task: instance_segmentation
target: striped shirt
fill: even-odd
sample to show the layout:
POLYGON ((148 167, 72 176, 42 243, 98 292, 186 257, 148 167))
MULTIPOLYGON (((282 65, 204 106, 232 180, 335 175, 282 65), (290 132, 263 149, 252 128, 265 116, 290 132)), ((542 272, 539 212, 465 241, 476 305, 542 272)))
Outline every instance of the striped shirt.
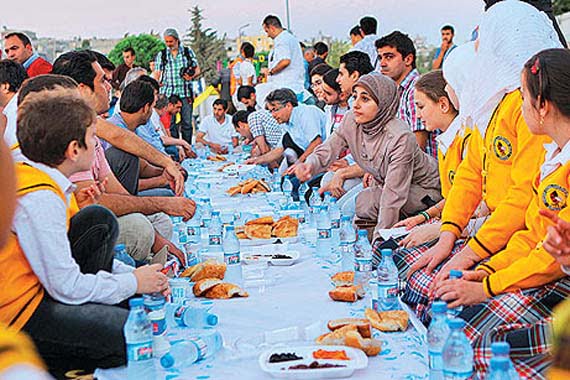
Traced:
MULTIPOLYGON (((417 69, 413 69, 404 79, 400 84, 401 95, 399 105, 399 118, 408 124, 413 132, 422 131, 426 131, 426 128, 419 117, 416 108, 414 94, 415 82, 419 79, 420 75, 417 69)), ((437 145, 436 138, 439 133, 437 132, 428 132, 428 139, 425 152, 436 159, 437 159, 437 145)))
POLYGON ((166 49, 166 61, 164 65, 162 59, 163 51, 160 51, 155 58, 155 66, 157 70, 161 71, 161 81, 162 85, 159 92, 167 96, 175 94, 183 98, 187 98, 192 97, 191 81, 184 80, 180 75, 181 69, 185 67, 196 67, 198 66, 195 54, 191 48, 180 45, 176 57, 173 57, 170 49, 166 49), (186 48, 187 50, 192 62, 187 59, 187 55, 183 53, 186 48))

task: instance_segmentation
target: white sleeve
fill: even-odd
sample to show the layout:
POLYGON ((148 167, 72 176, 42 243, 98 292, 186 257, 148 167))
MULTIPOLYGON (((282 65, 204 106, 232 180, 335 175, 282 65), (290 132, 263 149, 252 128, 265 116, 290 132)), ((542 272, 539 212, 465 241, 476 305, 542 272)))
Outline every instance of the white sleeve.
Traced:
POLYGON ((206 116, 202 121, 199 126, 198 131, 201 132, 205 133, 207 136, 209 129, 209 120, 210 116, 206 116))
POLYGON ((113 274, 132 273, 135 269, 135 268, 120 261, 121 260, 115 260, 114 258, 113 263, 112 270, 113 274))
POLYGON ((281 40, 275 45, 274 50, 274 59, 275 65, 280 61, 286 59, 290 60, 292 55, 290 50, 288 44, 281 40))
POLYGON ((34 272, 47 292, 56 300, 63 303, 75 305, 90 302, 109 304, 116 304, 135 294, 137 286, 136 277, 131 273, 127 273, 114 275, 105 271, 100 271, 96 274, 85 274, 81 273, 79 266, 72 256, 70 244, 67 236, 66 215, 66 207, 61 198, 51 191, 45 190, 30 193, 20 198, 18 210, 14 219, 13 227, 21 247, 34 272))
POLYGON ((309 143, 313 141, 318 135, 324 140, 326 137, 325 126, 326 128, 326 117, 324 112, 319 109, 315 106, 307 106, 307 114, 303 119, 305 122, 305 126, 303 129, 305 136, 309 143))

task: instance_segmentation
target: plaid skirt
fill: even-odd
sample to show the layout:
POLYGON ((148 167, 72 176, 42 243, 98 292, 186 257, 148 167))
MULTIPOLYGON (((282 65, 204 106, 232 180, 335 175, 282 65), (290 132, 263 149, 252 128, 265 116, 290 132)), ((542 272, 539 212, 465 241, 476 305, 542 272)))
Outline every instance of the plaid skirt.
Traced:
POLYGON ((491 343, 497 341, 507 341, 511 347, 511 358, 521 379, 545 379, 545 374, 553 359, 549 354, 551 344, 550 325, 553 308, 570 295, 570 278, 566 277, 560 280, 541 287, 515 291, 499 295, 490 299, 483 303, 464 308, 459 316, 466 321, 465 333, 471 342, 474 349, 475 370, 482 379, 488 368, 491 356, 491 343))
POLYGON ((428 312, 431 304, 434 299, 429 297, 429 289, 433 280, 441 268, 446 262, 463 248, 465 244, 465 240, 458 240, 455 245, 448 259, 444 261, 430 274, 424 269, 414 272, 407 281, 405 280, 410 266, 414 263, 430 248, 436 244, 437 240, 415 247, 407 249, 400 249, 395 254, 395 262, 399 269, 403 292, 401 296, 402 300, 408 304, 415 312, 419 320, 428 325, 431 318, 428 312))

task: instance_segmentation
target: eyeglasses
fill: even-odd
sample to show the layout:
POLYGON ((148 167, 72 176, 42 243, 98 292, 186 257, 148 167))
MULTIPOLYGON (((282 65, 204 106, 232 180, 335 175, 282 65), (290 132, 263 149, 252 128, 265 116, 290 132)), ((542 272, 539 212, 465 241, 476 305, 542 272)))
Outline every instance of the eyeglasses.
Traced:
POLYGON ((313 89, 314 89, 319 86, 322 86, 323 82, 322 80, 317 80, 313 83, 312 83, 310 87, 313 89))
POLYGON ((281 107, 277 107, 273 109, 270 109, 268 106, 267 110, 272 114, 273 114, 279 111, 285 107, 284 105, 279 106, 281 107))

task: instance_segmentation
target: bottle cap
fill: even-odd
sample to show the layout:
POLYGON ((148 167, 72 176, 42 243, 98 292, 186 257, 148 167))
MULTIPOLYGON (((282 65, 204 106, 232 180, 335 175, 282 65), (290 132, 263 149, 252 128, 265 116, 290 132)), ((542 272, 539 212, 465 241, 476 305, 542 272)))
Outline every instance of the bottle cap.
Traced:
POLYGON ((226 231, 234 231, 235 229, 234 224, 233 226, 233 222, 229 223, 231 224, 226 225, 226 231))
POLYGON ((160 362, 163 368, 169 368, 173 367, 175 363, 175 359, 174 358, 170 353, 166 353, 160 360, 160 362))
POLYGON ((351 217, 348 215, 342 215, 341 218, 342 221, 350 221, 351 217))
POLYGON ((392 256, 393 252, 391 249, 382 249, 381 251, 381 255, 384 257, 385 256, 392 256))
POLYGON ((462 319, 458 318, 454 318, 449 320, 448 319, 448 324, 451 329, 463 329, 465 325, 465 321, 462 319))
POLYGON ((492 369, 501 370, 505 371, 508 370, 509 364, 509 360, 505 357, 492 357, 490 361, 490 365, 492 369))
POLYGON ((220 211, 219 210, 215 210, 213 211, 212 212, 212 216, 218 216, 220 215, 220 211))
POLYGON ((436 301, 432 303, 432 313, 439 313, 439 314, 447 312, 447 303, 443 301, 436 301))
POLYGON ((368 231, 366 230, 361 230, 363 229, 359 230, 358 231, 358 236, 361 237, 367 237, 368 235, 368 231))
POLYGON ((129 304, 130 308, 139 307, 143 306, 143 299, 139 297, 140 298, 133 298, 129 300, 129 304))
POLYGON ((213 326, 217 325, 218 323, 218 316, 214 314, 209 314, 206 321, 208 325, 213 326))
POLYGON ((117 244, 116 246, 115 244, 114 250, 115 252, 123 250, 127 249, 126 248, 125 244, 117 244))
POLYGON ((508 355, 510 350, 510 346, 508 342, 493 342, 491 345, 491 350, 493 355, 508 355))
POLYGON ((450 278, 453 278, 458 279, 462 277, 462 271, 458 270, 451 270, 449 274, 450 278))
POLYGON ((336 203, 337 202, 337 198, 335 197, 331 197, 330 200, 331 203, 336 203))
POLYGON ((326 195, 331 196, 331 192, 328 191, 323 194, 326 196, 328 196, 326 195))

